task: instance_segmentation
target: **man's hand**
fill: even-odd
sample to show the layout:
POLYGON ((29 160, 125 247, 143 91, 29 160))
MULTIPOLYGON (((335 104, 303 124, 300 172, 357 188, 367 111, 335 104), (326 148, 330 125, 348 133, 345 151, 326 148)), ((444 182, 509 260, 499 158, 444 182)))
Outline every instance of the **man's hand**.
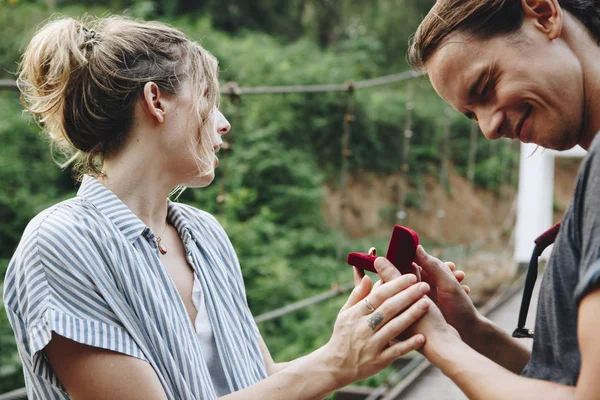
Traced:
POLYGON ((460 271, 456 271, 453 263, 446 263, 426 253, 422 246, 418 246, 415 263, 420 270, 422 279, 430 285, 431 289, 428 295, 441 311, 446 321, 456 329, 464 340, 469 344, 470 338, 470 333, 473 332, 474 325, 478 323, 481 317, 469 296, 468 297, 469 288, 460 283, 464 277, 464 272, 460 271))

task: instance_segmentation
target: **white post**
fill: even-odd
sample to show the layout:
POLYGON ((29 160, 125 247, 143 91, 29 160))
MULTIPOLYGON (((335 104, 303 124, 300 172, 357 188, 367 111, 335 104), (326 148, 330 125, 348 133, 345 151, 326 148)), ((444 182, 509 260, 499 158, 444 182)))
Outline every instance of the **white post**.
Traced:
POLYGON ((587 153, 588 152, 579 146, 576 146, 568 150, 562 151, 549 150, 555 157, 564 158, 582 158, 586 156, 587 153))
MULTIPOLYGON (((534 246, 534 240, 552 225, 553 207, 554 161, 554 156, 553 152, 538 150, 534 155, 530 156, 536 148, 536 144, 526 144, 522 143, 520 151, 520 163, 516 227, 515 238, 515 249, 514 258, 517 263, 529 263, 534 246)), ((549 253, 545 252, 542 258, 549 253)))

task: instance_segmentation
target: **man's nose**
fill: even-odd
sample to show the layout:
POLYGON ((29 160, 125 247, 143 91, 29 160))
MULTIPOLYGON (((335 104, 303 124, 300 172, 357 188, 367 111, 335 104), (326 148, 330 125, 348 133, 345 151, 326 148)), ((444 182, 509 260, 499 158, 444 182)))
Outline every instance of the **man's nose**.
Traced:
POLYGON ((501 111, 481 109, 477 115, 477 119, 481 130, 486 137, 491 140, 495 140, 501 138, 503 134, 502 130, 505 119, 504 112, 501 111))

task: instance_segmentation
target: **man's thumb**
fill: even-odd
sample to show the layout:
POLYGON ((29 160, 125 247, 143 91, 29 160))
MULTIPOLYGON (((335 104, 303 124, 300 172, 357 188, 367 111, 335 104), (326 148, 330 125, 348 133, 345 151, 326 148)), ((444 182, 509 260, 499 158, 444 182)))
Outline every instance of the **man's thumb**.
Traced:
POLYGON ((434 284, 447 276, 447 271, 448 267, 441 261, 425 252, 424 248, 420 245, 418 245, 416 253, 415 262, 423 269, 429 278, 434 284))

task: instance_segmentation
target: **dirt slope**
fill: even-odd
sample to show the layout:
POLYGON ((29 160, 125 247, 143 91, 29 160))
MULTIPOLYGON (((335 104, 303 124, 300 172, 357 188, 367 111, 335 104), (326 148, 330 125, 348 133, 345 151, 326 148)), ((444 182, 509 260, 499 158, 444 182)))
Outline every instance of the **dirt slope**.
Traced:
MULTIPOLYGON (((378 176, 370 172, 358 172, 349 177, 346 193, 347 204, 344 215, 344 228, 351 237, 358 237, 388 234, 391 226, 395 223, 400 223, 418 231, 422 240, 456 244, 473 242, 486 236, 494 236, 498 245, 505 246, 510 230, 511 223, 514 219, 515 189, 507 186, 497 191, 487 191, 477 188, 472 191, 467 180, 451 168, 450 175, 451 194, 446 195, 435 177, 426 177, 425 186, 418 197, 419 207, 408 208, 406 220, 397 220, 394 216, 397 210, 398 184, 403 184, 401 173, 382 176, 378 176), (438 209, 444 209, 443 219, 438 217, 438 209)), ((572 196, 576 174, 581 160, 565 159, 557 159, 555 170, 555 221, 560 218, 572 196)), ((328 184, 322 210, 328 224, 332 226, 337 225, 340 201, 340 192, 328 184)), ((413 197, 417 195, 417 191, 411 187, 413 197)), ((487 240, 491 244, 495 240, 487 240)))

